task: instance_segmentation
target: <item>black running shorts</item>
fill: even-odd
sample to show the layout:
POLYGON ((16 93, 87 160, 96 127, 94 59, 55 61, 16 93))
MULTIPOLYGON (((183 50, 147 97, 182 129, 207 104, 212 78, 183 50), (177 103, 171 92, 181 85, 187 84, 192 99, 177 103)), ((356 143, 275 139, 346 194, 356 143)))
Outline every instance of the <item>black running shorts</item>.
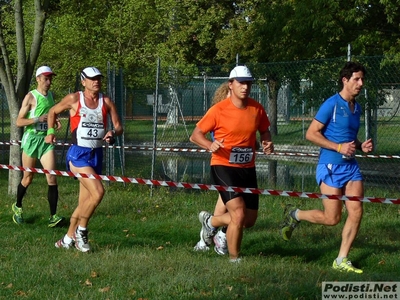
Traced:
MULTIPOLYGON (((251 168, 241 168, 225 166, 217 165, 215 166, 211 166, 211 177, 215 185, 240 187, 247 188, 258 188, 257 181, 256 172, 255 167, 251 168)), ((259 195, 257 194, 221 191, 219 192, 224 203, 225 204, 230 200, 238 197, 242 197, 246 205, 246 209, 251 209, 258 210, 259 206, 259 195)))

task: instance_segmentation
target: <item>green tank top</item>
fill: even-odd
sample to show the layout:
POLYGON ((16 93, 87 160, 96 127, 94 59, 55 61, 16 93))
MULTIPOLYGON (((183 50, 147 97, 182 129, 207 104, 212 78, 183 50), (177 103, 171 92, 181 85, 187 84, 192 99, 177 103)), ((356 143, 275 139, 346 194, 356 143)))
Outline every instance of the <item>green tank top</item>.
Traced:
MULTIPOLYGON (((54 101, 52 93, 49 91, 46 97, 36 90, 30 91, 34 97, 36 101, 36 107, 29 111, 26 118, 36 118, 48 113, 51 107, 54 106, 54 101)), ((25 131, 38 134, 45 135, 47 131, 47 122, 39 122, 26 126, 25 131)))

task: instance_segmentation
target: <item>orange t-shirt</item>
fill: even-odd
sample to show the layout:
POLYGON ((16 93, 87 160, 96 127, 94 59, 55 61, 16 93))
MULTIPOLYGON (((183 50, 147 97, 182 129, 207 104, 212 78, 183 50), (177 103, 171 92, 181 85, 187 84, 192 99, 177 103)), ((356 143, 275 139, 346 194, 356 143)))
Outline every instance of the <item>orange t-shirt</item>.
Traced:
POLYGON ((256 134, 257 130, 261 133, 265 132, 270 126, 270 122, 262 105, 250 97, 245 108, 238 108, 232 104, 230 97, 211 107, 200 121, 196 125, 203 133, 214 132, 214 139, 219 140, 224 139, 224 148, 220 148, 217 152, 212 152, 211 165, 220 165, 243 168, 255 167, 255 156, 256 134))

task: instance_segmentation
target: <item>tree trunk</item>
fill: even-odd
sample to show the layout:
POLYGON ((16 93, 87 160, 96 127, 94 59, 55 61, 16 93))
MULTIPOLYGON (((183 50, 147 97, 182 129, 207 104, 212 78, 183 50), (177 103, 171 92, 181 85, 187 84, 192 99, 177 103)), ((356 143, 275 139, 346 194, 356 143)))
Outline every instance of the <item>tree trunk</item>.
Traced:
POLYGON ((278 81, 273 79, 269 79, 268 82, 268 86, 269 90, 268 94, 269 100, 269 109, 268 114, 271 125, 270 126, 271 137, 278 135, 278 115, 277 102, 279 86, 279 82, 278 81))
POLYGON ((270 188, 276 188, 277 180, 277 161, 275 160, 269 160, 268 163, 269 170, 268 183, 270 188))
MULTIPOLYGON (((23 3, 30 1, 16 0, 14 1, 3 1, 0 13, 0 80, 5 90, 10 113, 10 139, 17 142, 21 141, 22 133, 22 129, 17 127, 15 123, 19 112, 20 104, 25 95, 29 90, 31 78, 34 71, 34 67, 38 58, 43 40, 44 28, 48 11, 50 0, 34 0, 35 21, 33 27, 33 37, 27 40, 31 41, 30 48, 25 38, 25 28, 23 3), (15 32, 16 45, 16 49, 11 50, 6 48, 12 45, 7 45, 7 33, 5 38, 4 33, 15 32), (8 12, 14 10, 14 23, 7 23, 3 23, 3 12, 8 12), (10 59, 9 53, 17 54, 17 58, 10 59), (13 66, 17 70, 17 74, 13 74, 13 66), (29 55, 25 52, 29 49, 29 55), (11 28, 13 24, 16 28, 11 28)), ((8 191, 9 195, 16 195, 18 185, 21 179, 22 172, 9 170, 9 186, 8 191)), ((20 145, 10 145, 9 165, 13 166, 21 166, 21 160, 20 145)))
MULTIPOLYGON (((22 133, 21 128, 18 128, 15 123, 19 112, 18 102, 13 95, 7 95, 7 99, 12 99, 8 103, 10 111, 11 122, 10 125, 10 139, 13 141, 21 141, 22 133)), ((17 187, 21 180, 22 175, 22 171, 17 171, 9 170, 9 179, 8 195, 17 195, 17 187)), ((19 145, 10 145, 9 165, 14 166, 22 166, 21 154, 19 145)))

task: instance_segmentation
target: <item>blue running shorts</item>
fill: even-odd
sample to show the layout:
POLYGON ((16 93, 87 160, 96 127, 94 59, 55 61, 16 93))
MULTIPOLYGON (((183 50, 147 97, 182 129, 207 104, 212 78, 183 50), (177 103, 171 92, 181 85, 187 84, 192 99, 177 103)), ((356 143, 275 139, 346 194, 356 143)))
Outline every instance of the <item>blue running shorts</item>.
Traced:
POLYGON ((350 181, 359 181, 363 180, 363 178, 357 163, 353 164, 345 164, 341 165, 333 164, 318 164, 316 170, 316 180, 319 186, 323 182, 329 186, 336 188, 342 188, 350 181))
POLYGON ((66 159, 67 170, 70 171, 69 162, 74 166, 79 168, 88 166, 93 168, 96 174, 102 174, 103 148, 90 148, 82 147, 75 145, 71 145, 67 152, 66 159))

